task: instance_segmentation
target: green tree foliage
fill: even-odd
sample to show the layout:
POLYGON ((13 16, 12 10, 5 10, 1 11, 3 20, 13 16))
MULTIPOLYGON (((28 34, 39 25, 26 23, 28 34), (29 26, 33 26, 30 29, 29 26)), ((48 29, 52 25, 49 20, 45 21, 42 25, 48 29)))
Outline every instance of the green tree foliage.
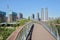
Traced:
POLYGON ((0 24, 1 22, 1 17, 0 19, 0 24))
POLYGON ((28 20, 30 20, 30 16, 29 15, 28 20))
POLYGON ((60 24, 60 19, 59 20, 58 18, 57 23, 60 24))
POLYGON ((60 24, 60 19, 56 19, 52 21, 54 22, 52 23, 59 24, 60 24))
POLYGON ((21 20, 16 21, 19 22, 20 27, 21 26, 25 24, 25 23, 29 21, 30 20, 25 19, 21 19, 21 20))
MULTIPOLYGON (((56 24, 60 24, 60 19, 54 19, 56 20, 49 21, 50 25, 52 23, 56 24)), ((54 25, 57 27, 59 35, 60 35, 60 25, 54 25)), ((53 25, 51 25, 51 26, 52 26, 53 25)))
POLYGON ((5 27, 1 28, 0 29, 0 40, 6 40, 8 37, 15 29, 3 28, 5 27))

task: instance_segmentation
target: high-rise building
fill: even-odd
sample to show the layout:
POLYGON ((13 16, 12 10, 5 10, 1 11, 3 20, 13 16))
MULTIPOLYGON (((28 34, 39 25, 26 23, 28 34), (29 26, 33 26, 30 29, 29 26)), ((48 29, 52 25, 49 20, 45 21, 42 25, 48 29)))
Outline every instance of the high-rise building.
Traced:
POLYGON ((7 23, 8 21, 8 17, 6 15, 5 19, 7 23))
POLYGON ((12 22, 12 14, 9 14, 8 18, 8 22, 12 22))
POLYGON ((12 12, 12 20, 14 23, 17 19, 17 13, 16 12, 12 12))
POLYGON ((48 19, 48 8, 45 8, 45 21, 49 20, 48 19))
POLYGON ((16 22, 17 18, 17 13, 13 12, 11 13, 13 14, 9 14, 8 18, 8 22, 16 22))
POLYGON ((6 22, 5 17, 6 19, 6 12, 0 11, 0 22, 6 22))
POLYGON ((39 13, 37 13, 37 20, 41 19, 39 17, 39 13))
POLYGON ((23 14, 21 13, 19 13, 19 19, 23 19, 23 14))
POLYGON ((33 15, 32 13, 32 19, 36 18, 35 17, 34 13, 33 15))
POLYGON ((44 21, 44 10, 45 9, 41 8, 41 20, 44 21))

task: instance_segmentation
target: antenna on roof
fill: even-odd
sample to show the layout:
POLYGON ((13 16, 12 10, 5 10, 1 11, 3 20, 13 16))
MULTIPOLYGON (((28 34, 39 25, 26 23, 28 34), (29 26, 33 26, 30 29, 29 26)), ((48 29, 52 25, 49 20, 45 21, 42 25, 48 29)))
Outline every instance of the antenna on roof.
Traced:
POLYGON ((8 4, 7 5, 7 13, 8 15, 12 13, 8 4))
POLYGON ((9 6, 7 3, 7 11, 10 11, 9 6))

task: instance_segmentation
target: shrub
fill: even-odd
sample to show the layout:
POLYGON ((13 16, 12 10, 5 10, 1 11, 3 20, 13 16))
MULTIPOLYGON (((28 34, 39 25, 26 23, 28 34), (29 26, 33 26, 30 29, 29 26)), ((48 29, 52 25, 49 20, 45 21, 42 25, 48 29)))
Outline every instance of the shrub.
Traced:
POLYGON ((26 19, 22 19, 16 22, 20 23, 18 25, 22 26, 23 25, 27 22, 31 20, 26 19))
POLYGON ((1 28, 0 29, 1 32, 0 33, 1 36, 0 36, 2 39, 2 40, 6 40, 7 38, 15 29, 3 28, 5 27, 1 28), (2 38, 2 37, 3 37, 4 38, 2 38))

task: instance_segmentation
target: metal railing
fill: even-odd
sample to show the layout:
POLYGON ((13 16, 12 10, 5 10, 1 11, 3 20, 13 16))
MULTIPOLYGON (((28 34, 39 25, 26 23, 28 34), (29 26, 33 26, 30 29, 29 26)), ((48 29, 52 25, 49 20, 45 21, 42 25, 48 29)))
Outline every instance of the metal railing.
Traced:
POLYGON ((52 26, 47 24, 47 23, 40 21, 34 21, 42 25, 53 37, 57 40, 59 40, 59 36, 57 28, 54 26, 53 28, 52 26))
POLYGON ((6 40, 26 40, 31 39, 32 31, 34 26, 33 22, 29 22, 25 24, 26 25, 21 26, 14 31, 6 40), (29 39, 29 37, 30 37, 30 38, 29 39))
POLYGON ((56 40, 59 40, 59 36, 57 28, 56 29, 55 25, 51 26, 53 25, 49 25, 45 22, 39 22, 52 34, 52 36, 56 38, 56 40))
POLYGON ((30 23, 24 26, 17 36, 16 40, 26 40, 27 37, 32 27, 33 23, 31 21, 30 23))

